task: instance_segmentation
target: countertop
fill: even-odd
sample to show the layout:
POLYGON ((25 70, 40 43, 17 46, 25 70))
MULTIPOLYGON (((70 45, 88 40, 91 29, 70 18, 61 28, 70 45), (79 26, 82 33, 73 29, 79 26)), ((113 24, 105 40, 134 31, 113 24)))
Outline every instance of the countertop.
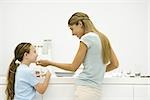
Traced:
MULTIPOLYGON (((116 85, 114 84, 119 85, 150 85, 150 78, 142 78, 138 77, 134 78, 126 77, 105 77, 103 83, 104 84, 109 84, 107 85, 112 84, 116 85)), ((60 77, 52 76, 50 80, 50 83, 48 84, 73 84, 75 80, 77 77, 60 77)), ((6 85, 6 77, 4 76, 0 76, 0 85, 6 85)))
MULTIPOLYGON (((117 74, 115 73, 111 74, 112 75, 106 73, 104 77, 103 84, 107 84, 110 85, 108 84, 121 85, 150 85, 150 77, 132 77, 121 75, 117 73, 117 74)), ((75 81, 79 74, 82 70, 80 70, 73 74, 72 76, 68 76, 71 73, 69 72, 68 71, 67 76, 60 77, 59 78, 56 74, 56 72, 52 71, 50 67, 47 67, 47 68, 52 74, 49 84, 74 84, 75 81)), ((6 76, 0 76, 0 85, 6 85, 6 76)), ((43 80, 43 78, 38 78, 41 80, 43 80)), ((43 70, 43 68, 42 67, 42 71, 44 71, 45 71, 45 69, 43 70)), ((39 68, 38 66, 37 68, 39 68)), ((41 72, 41 69, 40 70, 41 72)))

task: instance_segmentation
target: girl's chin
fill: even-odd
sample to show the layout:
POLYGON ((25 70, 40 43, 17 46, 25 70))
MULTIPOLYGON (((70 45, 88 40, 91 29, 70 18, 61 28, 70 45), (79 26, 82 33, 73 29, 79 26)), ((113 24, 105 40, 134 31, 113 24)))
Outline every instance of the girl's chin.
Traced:
POLYGON ((32 61, 31 63, 36 63, 36 61, 32 61))

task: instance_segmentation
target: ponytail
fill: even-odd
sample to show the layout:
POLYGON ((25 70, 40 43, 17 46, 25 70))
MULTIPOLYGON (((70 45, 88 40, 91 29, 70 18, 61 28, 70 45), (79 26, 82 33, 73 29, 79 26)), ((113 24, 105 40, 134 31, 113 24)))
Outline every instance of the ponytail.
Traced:
POLYGON ((111 56, 111 47, 110 43, 108 39, 105 35, 100 32, 97 32, 100 38, 102 46, 102 50, 103 62, 104 64, 108 64, 110 60, 111 56))
POLYGON ((92 20, 83 20, 82 22, 84 23, 85 31, 86 32, 93 32, 97 33, 101 41, 102 47, 102 52, 103 62, 104 64, 108 64, 110 60, 111 56, 111 46, 109 41, 107 37, 102 33, 96 29, 94 25, 91 21, 92 20))
POLYGON ((13 100, 15 93, 14 88, 15 78, 16 70, 19 65, 19 64, 14 63, 16 62, 16 59, 13 59, 9 67, 7 79, 8 84, 7 82, 6 92, 7 100, 13 100))

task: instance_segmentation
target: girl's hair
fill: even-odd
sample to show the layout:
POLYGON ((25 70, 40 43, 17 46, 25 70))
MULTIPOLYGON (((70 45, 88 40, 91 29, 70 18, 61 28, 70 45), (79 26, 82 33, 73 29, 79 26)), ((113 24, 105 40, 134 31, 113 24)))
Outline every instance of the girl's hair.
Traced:
POLYGON ((97 30, 92 22, 89 18, 87 14, 81 12, 77 12, 73 14, 68 21, 68 25, 72 25, 74 24, 78 25, 79 20, 80 21, 82 22, 85 33, 92 32, 94 32, 98 34, 100 38, 102 45, 102 49, 103 63, 106 64, 110 61, 111 53, 111 47, 110 43, 108 39, 104 34, 97 30))
POLYGON ((7 81, 8 82, 7 85, 6 89, 5 93, 6 91, 7 100, 13 100, 15 93, 14 88, 15 84, 14 86, 15 80, 15 78, 16 70, 19 65, 20 64, 16 63, 17 59, 20 63, 23 59, 24 55, 25 52, 29 53, 30 52, 30 48, 31 44, 29 43, 21 43, 19 44, 18 44, 14 51, 14 58, 11 63, 10 63, 8 72, 7 81))

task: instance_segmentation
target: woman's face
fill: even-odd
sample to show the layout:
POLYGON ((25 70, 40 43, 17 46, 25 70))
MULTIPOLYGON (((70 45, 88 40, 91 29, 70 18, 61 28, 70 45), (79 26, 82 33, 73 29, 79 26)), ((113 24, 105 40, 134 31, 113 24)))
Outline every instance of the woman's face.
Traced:
POLYGON ((69 26, 72 32, 72 35, 76 35, 79 39, 80 38, 84 35, 84 31, 83 27, 81 23, 78 23, 78 25, 74 24, 69 26))
POLYGON ((35 63, 38 55, 37 55, 35 47, 34 48, 31 44, 30 49, 30 51, 27 55, 28 60, 32 63, 35 63))

